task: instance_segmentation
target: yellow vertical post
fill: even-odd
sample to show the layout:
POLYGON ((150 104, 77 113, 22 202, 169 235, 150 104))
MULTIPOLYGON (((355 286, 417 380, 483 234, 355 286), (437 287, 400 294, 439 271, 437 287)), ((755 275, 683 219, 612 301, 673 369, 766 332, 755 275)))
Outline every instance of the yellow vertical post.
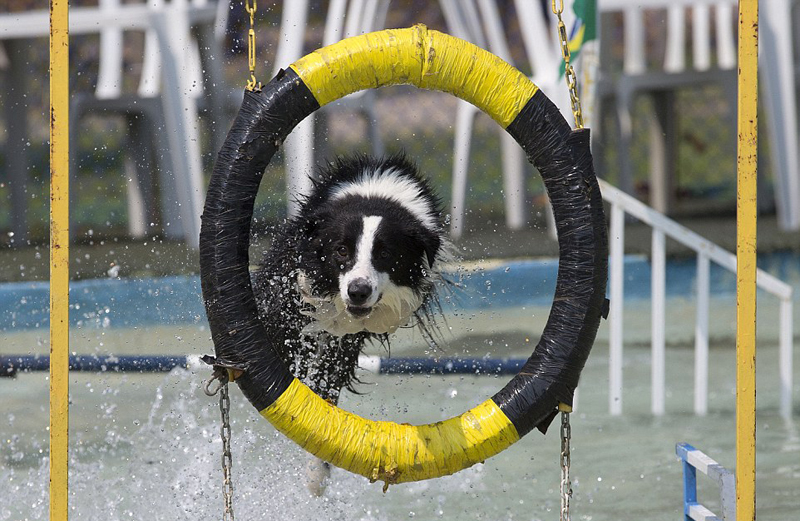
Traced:
POLYGON ((66 521, 68 517, 68 440, 69 346, 68 329, 69 305, 69 165, 68 142, 69 70, 69 37, 68 30, 69 8, 68 0, 50 0, 50 168, 51 172, 50 213, 50 450, 50 521, 66 521))
POLYGON ((737 521, 755 521, 755 504, 756 376, 755 372, 756 354, 755 339, 756 319, 756 294, 757 152, 758 39, 758 0, 739 0, 739 41, 737 179, 737 393, 736 416, 736 465, 737 521))

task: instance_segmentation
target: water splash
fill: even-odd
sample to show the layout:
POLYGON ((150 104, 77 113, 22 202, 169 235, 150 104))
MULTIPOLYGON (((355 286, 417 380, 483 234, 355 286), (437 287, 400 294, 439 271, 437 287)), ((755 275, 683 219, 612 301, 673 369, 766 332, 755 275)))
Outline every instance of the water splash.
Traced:
MULTIPOLYGON (((222 500, 221 442, 219 435, 219 413, 216 399, 208 399, 199 390, 199 376, 178 369, 153 386, 138 386, 141 403, 150 404, 148 410, 134 418, 124 411, 131 407, 125 380, 118 381, 121 388, 106 387, 102 392, 94 392, 101 384, 73 386, 74 401, 86 401, 84 395, 98 396, 103 401, 92 407, 90 426, 71 433, 70 460, 70 515, 72 519, 108 521, 139 519, 189 520, 221 516, 222 500)), ((325 497, 315 497, 306 489, 307 454, 275 430, 235 391, 232 403, 234 506, 237 517, 265 519, 276 518, 354 521, 381 520, 418 513, 422 517, 445 508, 447 502, 439 487, 426 482, 395 487, 386 495, 380 492, 381 484, 370 484, 365 479, 334 468, 325 497)), ((46 435, 38 441, 11 435, 0 451, 0 497, 15 497, 14 502, 0 506, 0 520, 46 519, 48 508, 48 460, 46 435)), ((453 482, 452 491, 473 491, 481 479, 480 465, 453 482)))

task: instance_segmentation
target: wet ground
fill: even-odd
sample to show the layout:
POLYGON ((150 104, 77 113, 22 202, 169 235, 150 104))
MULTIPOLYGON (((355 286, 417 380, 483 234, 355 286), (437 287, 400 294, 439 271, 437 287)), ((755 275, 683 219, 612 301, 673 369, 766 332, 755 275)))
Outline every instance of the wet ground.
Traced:
MULTIPOLYGON (((626 306, 623 417, 608 415, 607 325, 602 325, 598 341, 584 371, 572 424, 573 519, 601 521, 624 519, 675 520, 681 517, 681 466, 674 454, 675 443, 687 441, 729 468, 735 467, 735 358, 731 347, 734 301, 727 297, 713 300, 709 414, 705 418, 692 415, 692 337, 683 324, 693 312, 692 303, 678 299, 668 300, 667 415, 660 419, 649 414, 649 307, 638 300, 626 306)), ((208 373, 178 370, 166 375, 73 374, 71 378, 71 517, 78 519, 193 519, 219 517, 222 507, 217 401, 204 396, 199 386, 208 373)), ((556 424, 545 437, 535 431, 500 455, 451 477, 391 487, 386 494, 363 478, 336 469, 324 498, 314 498, 305 490, 305 453, 280 435, 234 390, 232 397, 235 504, 237 518, 339 520, 456 519, 557 519, 559 501, 558 430, 556 424)), ((16 500, 0 504, 0 519, 45 519, 47 514, 47 377, 41 373, 0 380, 3 402, 0 429, 0 496, 16 500)), ((800 424, 778 417, 776 332, 770 321, 776 307, 766 302, 760 307, 757 482, 758 516, 761 521, 786 521, 800 512, 800 424)), ((507 380, 499 377, 366 376, 362 396, 345 395, 342 406, 370 418, 419 423, 433 422, 458 414, 496 392, 507 380)), ((549 308, 528 306, 450 316, 442 353, 451 356, 526 356, 538 338, 549 308)), ((114 352, 201 354, 212 350, 206 327, 194 325, 129 329, 86 327, 73 329, 72 349, 79 353, 114 352)), ((4 335, 4 350, 47 353, 47 342, 40 331, 4 335)), ((427 354, 418 335, 406 333, 393 344, 394 356, 427 354)), ((700 478, 700 499, 713 509, 719 506, 713 482, 700 478)))
MULTIPOLYGON (((694 302, 677 295, 667 300, 667 416, 658 419, 650 414, 650 308, 645 283, 640 296, 626 301, 623 417, 608 415, 608 325, 603 323, 581 380, 573 423, 573 520, 648 519, 670 521, 681 517, 681 467, 673 452, 676 442, 689 442, 729 468, 735 468, 735 297, 727 290, 712 296, 709 415, 701 418, 692 414, 693 322, 694 302)), ((149 375, 72 374, 71 379, 70 503, 74 519, 195 519, 219 516, 222 508, 217 400, 207 398, 199 388, 208 371, 149 375)), ((414 484, 396 485, 383 495, 380 485, 336 469, 324 498, 313 498, 305 489, 305 453, 274 431, 235 389, 233 399, 235 509, 238 517, 337 520, 452 519, 557 519, 559 502, 558 429, 554 427, 546 437, 534 432, 500 455, 453 476, 414 484)), ((792 520, 800 510, 800 398, 794 390, 794 421, 785 421, 778 416, 777 302, 761 295, 758 307, 758 367, 757 472, 758 517, 762 521, 792 520)), ((45 373, 0 380, 0 497, 15 499, 0 503, 0 521, 47 518, 47 450, 48 384, 45 373)), ((492 377, 367 376, 364 396, 346 395, 342 406, 370 418, 425 423, 456 415, 496 392, 507 379, 492 377)), ((536 342, 549 312, 549 304, 471 310, 447 317, 441 350, 427 350, 418 334, 404 332, 392 344, 393 356, 432 355, 475 357, 527 356, 536 342)), ((97 307, 77 311, 85 320, 71 330, 71 351, 80 354, 206 354, 213 350, 202 316, 194 324, 122 326, 97 307)), ((165 275, 196 272, 196 254, 179 244, 156 241, 98 243, 71 249, 76 278, 165 275)), ((516 232, 490 227, 473 235, 464 252, 464 258, 553 256, 556 246, 542 230, 516 232)), ((0 278, 7 280, 45 280, 47 249, 0 250, 0 278)), ((49 350, 47 329, 3 329, 1 353, 45 354, 49 350)), ((727 221, 690 221, 688 226, 732 250, 735 244, 735 225, 727 221)), ((784 234, 762 218, 759 250, 799 249, 797 234, 784 234)), ((628 252, 648 253, 651 231, 631 223, 626 231, 628 252)), ((699 479, 701 501, 717 509, 716 489, 709 480, 699 479)), ((800 336, 800 306, 795 306, 795 344, 800 336)), ((800 364, 795 363, 794 380, 800 382, 800 364)), ((671 254, 682 253, 668 242, 671 254)))

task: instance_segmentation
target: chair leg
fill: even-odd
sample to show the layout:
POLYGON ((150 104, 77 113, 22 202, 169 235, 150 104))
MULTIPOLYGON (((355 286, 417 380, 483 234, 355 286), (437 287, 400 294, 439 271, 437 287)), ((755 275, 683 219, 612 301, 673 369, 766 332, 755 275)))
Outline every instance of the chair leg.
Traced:
POLYGON ((287 212, 290 217, 296 215, 299 210, 299 197, 309 193, 312 187, 311 179, 314 163, 314 116, 311 115, 298 124, 284 142, 284 158, 286 172, 287 194, 287 212))
POLYGON ((782 230, 790 231, 800 230, 800 175, 798 175, 798 145, 797 141, 798 125, 796 109, 797 97, 797 83, 793 64, 793 36, 792 23, 797 17, 792 17, 792 3, 788 0, 774 0, 765 4, 762 17, 761 48, 763 55, 770 57, 760 71, 763 76, 764 100, 768 124, 770 153, 768 158, 772 167, 776 208, 779 226, 782 230))
POLYGON ((674 113, 674 101, 675 95, 673 91, 658 91, 652 94, 655 112, 648 123, 648 127, 650 146, 650 191, 649 198, 651 207, 664 214, 669 214, 673 204, 673 189, 675 166, 675 158, 677 151, 677 144, 675 140, 676 127, 674 113))
POLYGON ((452 196, 451 209, 451 236, 455 239, 460 238, 463 233, 464 224, 468 168, 469 164, 470 146, 475 115, 477 114, 477 108, 466 102, 460 100, 456 117, 454 153, 453 158, 452 196))
POLYGON ((221 149, 226 137, 228 116, 226 110, 227 99, 229 92, 224 86, 226 85, 221 58, 224 52, 219 42, 214 36, 214 28, 212 24, 202 24, 197 31, 197 38, 201 49, 206 49, 206 52, 201 52, 201 61, 203 69, 208 73, 203 75, 204 82, 203 93, 206 100, 206 108, 211 136, 211 146, 214 153, 221 149))
POLYGON ((127 205, 128 231, 129 235, 134 238, 142 238, 147 236, 148 228, 148 215, 145 210, 145 197, 140 187, 139 176, 137 169, 137 161, 127 154, 124 160, 124 170, 126 183, 127 205))
POLYGON ((375 157, 382 157, 385 153, 385 148, 380 133, 377 114, 375 110, 375 97, 373 91, 366 91, 364 101, 365 105, 364 114, 367 120, 369 131, 369 135, 372 148, 372 152, 375 157))
MULTIPOLYGON (((69 148, 69 200, 71 209, 76 208, 78 188, 78 138, 81 121, 86 110, 84 106, 85 94, 78 93, 72 97, 70 102, 69 125, 68 133, 69 137, 68 150, 69 148)), ((75 212, 71 210, 69 221, 69 236, 71 241, 75 239, 77 228, 74 218, 75 212)))
POLYGON ((619 172, 618 184, 620 189, 629 194, 634 196, 633 173, 633 165, 630 160, 633 138, 632 120, 633 96, 626 93, 622 93, 617 98, 618 102, 617 109, 619 140, 619 150, 618 154, 619 172))
POLYGON ((153 103, 144 104, 140 103, 150 128, 149 133, 151 137, 158 166, 158 180, 161 215, 161 227, 164 238, 171 240, 179 240, 185 237, 181 216, 180 207, 181 202, 176 185, 176 172, 181 171, 176 154, 171 152, 169 141, 163 137, 169 132, 162 107, 166 103, 154 97, 153 103))
POLYGON ((128 115, 127 119, 129 131, 128 136, 128 151, 125 162, 125 170, 128 188, 128 231, 132 237, 143 237, 153 232, 149 228, 149 223, 158 221, 163 225, 157 217, 158 213, 156 201, 156 192, 154 184, 154 153, 149 136, 155 135, 148 127, 145 115, 141 113, 133 113, 128 115))
POLYGON ((509 229, 518 230, 525 226, 527 216, 524 168, 522 150, 513 138, 503 130, 501 134, 501 143, 503 163, 504 193, 506 224, 509 229))
POLYGON ((164 118, 167 130, 168 152, 172 155, 173 177, 172 182, 173 196, 177 201, 182 237, 191 248, 199 248, 199 237, 203 204, 203 182, 196 105, 183 94, 180 77, 182 70, 178 56, 189 35, 180 29, 188 27, 189 21, 181 16, 176 19, 177 14, 164 12, 153 16, 152 24, 157 33, 162 60, 162 93, 164 118))
POLYGON ((28 166, 28 158, 24 141, 29 138, 27 119, 26 86, 26 80, 29 76, 25 66, 25 58, 22 53, 24 48, 23 43, 12 40, 5 43, 10 64, 8 72, 4 74, 7 86, 7 97, 5 101, 5 117, 7 130, 6 149, 6 164, 11 194, 11 228, 14 235, 14 243, 18 245, 24 245, 28 238, 28 219, 27 210, 30 196, 27 192, 28 166))
MULTIPOLYGON (((547 236, 553 240, 558 240, 558 231, 553 209, 552 204, 548 198, 543 211, 545 215, 547 231, 547 236)), ((574 397, 573 400, 573 408, 574 406, 574 397)))

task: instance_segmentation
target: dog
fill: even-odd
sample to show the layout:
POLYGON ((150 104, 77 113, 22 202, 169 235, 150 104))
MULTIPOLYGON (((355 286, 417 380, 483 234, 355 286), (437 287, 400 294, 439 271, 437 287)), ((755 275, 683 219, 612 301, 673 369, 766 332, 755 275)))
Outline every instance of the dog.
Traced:
POLYGON ((311 192, 299 200, 299 212, 278 228, 253 281, 260 316, 271 342, 279 351, 291 371, 321 397, 336 405, 343 388, 355 392, 358 357, 367 342, 377 342, 388 347, 389 335, 401 327, 418 327, 426 339, 434 343, 435 315, 440 312, 436 289, 442 279, 440 267, 452 253, 441 223, 441 201, 413 163, 402 154, 380 158, 363 155, 340 158, 318 171, 311 192))

